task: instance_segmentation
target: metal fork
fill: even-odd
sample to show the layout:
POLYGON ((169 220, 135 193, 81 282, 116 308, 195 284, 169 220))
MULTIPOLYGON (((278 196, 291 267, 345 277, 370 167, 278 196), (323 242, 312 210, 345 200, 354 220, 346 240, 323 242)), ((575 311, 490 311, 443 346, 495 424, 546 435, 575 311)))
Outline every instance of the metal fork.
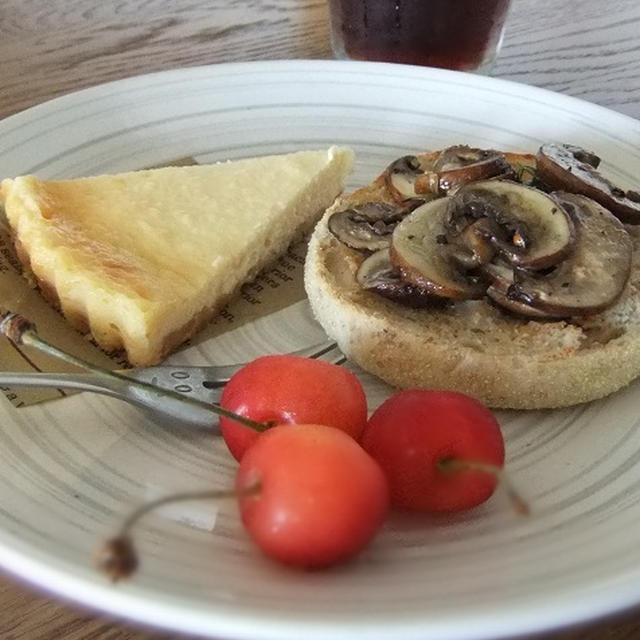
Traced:
MULTIPOLYGON (((39 337, 34 326, 25 317, 12 313, 0 314, 0 332, 16 343, 33 347, 86 370, 76 373, 34 373, 0 372, 0 385, 27 387, 44 387, 63 388, 94 392, 117 398, 152 412, 157 417, 193 427, 215 427, 220 409, 217 405, 224 386, 233 374, 247 363, 242 363, 220 366, 160 366, 145 368, 111 371, 93 365, 61 350, 39 337)), ((334 342, 327 342, 293 352, 296 355, 324 360, 341 365, 346 359, 334 342)))

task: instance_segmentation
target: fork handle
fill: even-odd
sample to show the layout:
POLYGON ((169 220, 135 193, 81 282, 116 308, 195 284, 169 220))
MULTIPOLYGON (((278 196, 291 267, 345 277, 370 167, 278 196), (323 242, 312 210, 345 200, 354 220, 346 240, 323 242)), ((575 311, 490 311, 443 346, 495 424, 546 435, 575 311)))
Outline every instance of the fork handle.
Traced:
POLYGON ((48 388, 71 389, 82 391, 90 391, 112 396, 118 396, 119 392, 113 389, 108 388, 101 383, 97 382, 95 375, 91 373, 54 373, 32 372, 27 373, 11 372, 0 372, 0 385, 4 385, 18 387, 43 387, 48 388))
POLYGON ((214 412, 203 403, 197 404, 185 402, 183 398, 165 394, 162 387, 155 389, 151 386, 145 387, 130 383, 125 379, 103 379, 91 372, 67 373, 24 373, 0 372, 0 385, 19 387, 36 387, 63 388, 94 392, 124 400, 148 411, 164 422, 174 419, 181 424, 196 428, 213 428, 218 431, 218 419, 214 412))

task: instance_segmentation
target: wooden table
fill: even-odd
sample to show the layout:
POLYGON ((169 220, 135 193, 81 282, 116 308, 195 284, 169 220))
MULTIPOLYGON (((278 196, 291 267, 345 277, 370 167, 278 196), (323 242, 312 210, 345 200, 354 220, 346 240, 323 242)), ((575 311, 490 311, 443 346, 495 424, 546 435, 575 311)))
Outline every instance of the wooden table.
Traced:
MULTIPOLYGON (((0 7, 0 118, 37 103, 80 88, 139 73, 185 66, 241 60, 297 58, 330 58, 325 0, 121 0, 113 3, 100 0, 3 0, 0 7)), ((640 2, 631 0, 514 0, 503 50, 492 75, 547 88, 597 103, 640 119, 640 2)), ((140 629, 128 624, 80 610, 36 593, 8 578, 0 578, 0 637, 4 640, 176 640, 185 636, 140 629)), ((629 640, 640 637, 640 612, 630 613, 612 620, 545 635, 543 640, 629 640)))

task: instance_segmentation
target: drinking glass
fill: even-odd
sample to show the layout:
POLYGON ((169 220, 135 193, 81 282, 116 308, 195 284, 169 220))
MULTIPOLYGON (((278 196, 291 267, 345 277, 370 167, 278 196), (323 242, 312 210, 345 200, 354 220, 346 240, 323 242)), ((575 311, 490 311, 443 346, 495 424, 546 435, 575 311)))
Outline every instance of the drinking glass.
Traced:
POLYGON ((487 71, 495 59, 501 46, 510 0, 329 0, 332 47, 335 56, 340 59, 371 60, 430 66, 467 71, 487 71))

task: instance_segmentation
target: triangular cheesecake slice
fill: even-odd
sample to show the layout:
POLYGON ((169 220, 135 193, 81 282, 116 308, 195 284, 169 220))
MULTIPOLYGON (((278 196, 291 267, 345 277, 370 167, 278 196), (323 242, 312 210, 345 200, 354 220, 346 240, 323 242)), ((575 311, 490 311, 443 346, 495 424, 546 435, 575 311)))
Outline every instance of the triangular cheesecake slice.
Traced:
POLYGON ((19 257, 25 266, 25 275, 35 279, 45 296, 58 305, 69 321, 80 330, 89 331, 105 350, 125 349, 129 362, 140 367, 157 363, 211 319, 243 283, 251 279, 311 227, 342 190, 345 177, 352 167, 352 151, 335 147, 325 151, 309 151, 202 166, 171 167, 61 181, 42 181, 32 175, 3 180, 0 191, 19 257))

